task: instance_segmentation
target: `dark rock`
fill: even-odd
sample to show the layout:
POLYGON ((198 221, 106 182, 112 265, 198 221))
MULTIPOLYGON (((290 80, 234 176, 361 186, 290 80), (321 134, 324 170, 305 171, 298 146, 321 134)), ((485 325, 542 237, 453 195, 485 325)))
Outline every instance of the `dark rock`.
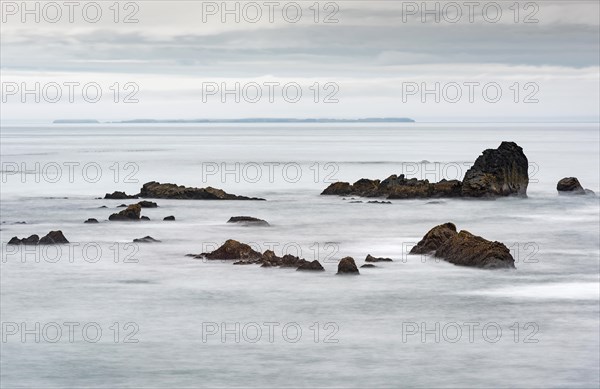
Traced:
POLYGON ((16 236, 10 239, 10 241, 6 244, 15 245, 35 245, 39 243, 39 236, 35 234, 34 234, 26 238, 20 239, 16 236))
POLYGON ((66 244, 70 242, 68 241, 60 230, 56 230, 58 231, 50 231, 47 235, 43 237, 39 240, 39 244, 66 244))
POLYGON ((323 271, 325 270, 322 266, 318 260, 315 260, 311 262, 307 262, 301 265, 297 268, 297 271, 323 271))
POLYGON ((410 254, 428 254, 436 251, 445 242, 457 234, 456 226, 452 223, 447 223, 445 224, 436 226, 426 233, 426 234, 418 244, 411 249, 410 254))
POLYGON ((145 216, 141 216, 140 219, 140 220, 145 221, 150 221, 151 219, 149 217, 145 216))
POLYGON ((427 233, 421 242, 411 250, 411 254, 416 254, 433 253, 433 255, 456 265, 474 267, 486 269, 515 268, 514 261, 509 249, 503 244, 499 242, 492 242, 463 230, 457 233, 454 224, 450 223, 435 227, 427 233))
POLYGON ((21 238, 20 240, 17 236, 13 237, 12 237, 7 244, 10 245, 18 245, 22 244, 21 238))
POLYGON ((363 201, 349 201, 349 203, 363 203, 363 201))
POLYGON ((139 204, 131 204, 126 209, 117 213, 110 215, 109 220, 114 221, 140 221, 141 207, 139 204))
POLYGON ((164 217, 163 220, 164 221, 175 221, 175 217, 171 215, 171 216, 164 217))
POLYGON ((473 166, 467 171, 463 180, 462 189, 462 195, 466 197, 488 197, 509 196, 513 195, 525 197, 529 181, 528 174, 529 165, 528 160, 523 151, 515 142, 502 142, 498 148, 485 150, 482 155, 478 157, 473 166))
POLYGON ((120 191, 116 191, 111 194, 107 193, 104 198, 105 199, 136 199, 139 197, 136 195, 128 195, 124 192, 120 191))
POLYGON ((585 190, 581 185, 578 179, 574 177, 568 177, 560 180, 557 184, 557 191, 561 194, 576 194, 580 195, 587 194, 585 190))
POLYGON ((496 197, 514 195, 525 197, 528 184, 528 161, 521 148, 513 142, 502 142, 498 149, 485 150, 466 173, 462 182, 458 180, 442 180, 433 184, 426 180, 419 180, 415 178, 407 179, 404 174, 390 176, 382 181, 362 178, 353 184, 345 182, 337 182, 332 184, 320 194, 325 195, 334 195, 343 196, 354 195, 364 197, 385 197, 389 199, 414 199, 468 197, 496 197))
POLYGON ((205 258, 211 260, 242 260, 259 259, 262 257, 261 253, 253 250, 249 245, 230 239, 225 242, 221 247, 209 253, 203 253, 196 257, 201 258, 205 258))
POLYGON ((378 267, 372 264, 364 264, 360 267, 363 268, 375 268, 378 267))
POLYGON ((128 206, 125 204, 121 204, 116 207, 118 208, 125 208, 128 206))
POLYGON ((90 218, 85 221, 83 222, 87 224, 98 223, 98 220, 94 218, 90 218))
POLYGON ((159 240, 157 240, 153 238, 150 236, 144 236, 146 237, 134 239, 133 242, 136 243, 151 243, 162 242, 159 240))
POLYGON ((389 258, 378 257, 374 257, 369 254, 368 254, 365 260, 365 262, 392 262, 393 260, 389 258))
POLYGON ((340 260, 340 261, 338 265, 338 270, 337 274, 351 274, 358 275, 359 271, 353 258, 351 257, 345 257, 340 260))
POLYGON ((158 207, 157 203, 150 201, 144 200, 137 203, 143 208, 156 208, 158 207))
POLYGON ((104 208, 108 208, 108 207, 104 205, 99 207, 100 209, 104 208))
POLYGON ((246 225, 265 226, 269 226, 269 223, 264 220, 248 216, 236 216, 230 218, 227 223, 236 223, 246 225))
POLYGON ((253 198, 229 194, 222 190, 210 187, 202 188, 186 187, 168 183, 162 184, 154 181, 144 184, 140 191, 139 196, 143 198, 154 198, 177 199, 210 200, 265 200, 258 198, 253 198))
POLYGON ((368 201, 369 204, 392 204, 392 202, 390 201, 368 201))

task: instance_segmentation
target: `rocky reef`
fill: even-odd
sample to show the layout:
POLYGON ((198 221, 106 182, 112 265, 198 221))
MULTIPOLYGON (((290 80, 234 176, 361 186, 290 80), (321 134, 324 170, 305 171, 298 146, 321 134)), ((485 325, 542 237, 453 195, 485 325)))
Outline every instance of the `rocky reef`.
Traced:
POLYGON ((445 260, 456 265, 481 268, 486 269, 498 269, 515 268, 514 261, 509 249, 502 243, 490 241, 464 230, 457 232, 456 226, 452 223, 447 223, 437 226, 430 230, 417 245, 412 248, 409 254, 430 254, 445 260))
POLYGON ((46 235, 40 239, 38 235, 34 234, 26 238, 20 239, 16 236, 10 239, 8 244, 13 245, 44 245, 61 244, 65 244, 69 243, 62 231, 58 230, 56 231, 51 231, 46 235))
POLYGON ((146 198, 176 199, 199 200, 265 200, 260 198, 254 198, 230 194, 220 189, 210 187, 202 188, 179 186, 175 184, 165 183, 162 184, 158 182, 152 181, 143 185, 140 191, 139 197, 146 198))
POLYGON ((353 184, 346 182, 337 182, 332 184, 321 193, 321 195, 356 196, 367 197, 384 197, 388 199, 450 198, 457 197, 481 198, 485 197, 490 198, 508 196, 518 196, 525 197, 529 181, 528 174, 529 163, 521 147, 513 142, 502 142, 498 148, 485 150, 466 173, 463 180, 443 180, 433 183, 415 178, 407 179, 404 174, 390 176, 382 181, 362 178, 353 184))

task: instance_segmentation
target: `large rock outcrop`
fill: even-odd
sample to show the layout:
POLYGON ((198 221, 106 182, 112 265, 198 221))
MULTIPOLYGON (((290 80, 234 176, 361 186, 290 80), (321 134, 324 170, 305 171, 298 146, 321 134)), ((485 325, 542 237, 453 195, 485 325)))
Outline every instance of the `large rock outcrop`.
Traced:
POLYGON ((415 178, 407 179, 404 174, 390 176, 382 181, 362 178, 353 184, 346 182, 337 182, 332 184, 320 194, 325 195, 376 197, 385 197, 389 199, 451 198, 456 197, 480 197, 525 196, 528 184, 528 161, 521 148, 515 142, 504 142, 496 149, 485 150, 466 173, 463 181, 455 180, 442 180, 438 182, 432 183, 427 180, 419 180, 415 178))
POLYGON ((462 195, 466 197, 492 197, 509 196, 513 195, 525 197, 529 181, 528 175, 529 163, 527 158, 523 152, 522 148, 513 142, 502 142, 498 149, 490 149, 486 150, 477 159, 472 167, 466 173, 462 185, 462 195))
POLYGON ((359 271, 355 262, 353 258, 351 257, 343 257, 338 264, 338 270, 337 274, 343 275, 347 274, 354 275, 358 275, 359 271))
POLYGON ((115 191, 111 194, 107 193, 104 198, 105 199, 120 199, 118 200, 127 199, 138 199, 137 195, 128 195, 124 192, 120 191, 115 191))
POLYGON ((567 177, 560 180, 557 184, 557 190, 561 195, 565 194, 570 195, 584 195, 588 194, 592 195, 596 194, 592 190, 588 189, 584 189, 577 178, 573 177, 567 177))
POLYGON ((445 260, 456 265, 490 269, 515 268, 514 261, 509 249, 503 244, 499 242, 493 242, 472 234, 463 230, 458 233, 453 223, 447 223, 435 227, 429 231, 419 243, 411 250, 410 254, 430 254, 445 260))
POLYGON ((35 234, 30 236, 27 238, 20 239, 17 237, 13 237, 7 244, 14 245, 43 245, 64 244, 68 244, 69 242, 61 231, 57 230, 58 231, 51 231, 46 235, 40 239, 38 235, 35 234))
POLYGON ((260 198, 252 198, 244 196, 239 196, 227 193, 220 189, 210 187, 202 188, 187 187, 174 184, 166 183, 162 184, 158 182, 153 181, 144 184, 140 191, 139 197, 146 198, 178 199, 195 200, 265 200, 260 198))
POLYGON ((201 258, 205 258, 211 260, 255 260, 261 258, 261 253, 254 250, 248 245, 232 239, 228 239, 224 244, 214 251, 207 253, 203 253, 196 257, 201 258))

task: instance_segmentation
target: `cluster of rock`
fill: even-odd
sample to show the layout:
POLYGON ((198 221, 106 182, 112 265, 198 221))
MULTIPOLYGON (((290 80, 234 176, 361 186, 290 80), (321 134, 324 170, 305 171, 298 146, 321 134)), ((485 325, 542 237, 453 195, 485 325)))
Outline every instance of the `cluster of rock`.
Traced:
POLYGON ((149 198, 174 199, 197 200, 265 200, 260 198, 241 196, 230 194, 220 189, 209 187, 203 188, 187 187, 174 184, 152 181, 144 184, 141 189, 139 194, 133 195, 128 195, 124 192, 116 191, 111 194, 107 193, 104 198, 107 199, 126 199, 149 198))
POLYGON ((310 261, 288 254, 281 257, 277 256, 272 250, 267 250, 263 253, 256 251, 249 245, 230 239, 225 242, 222 246, 211 252, 192 256, 199 259, 218 260, 236 260, 233 265, 240 265, 259 264, 263 267, 294 267, 300 271, 323 271, 324 269, 320 263, 316 260, 310 261))
POLYGON ((384 180, 361 179, 353 184, 346 182, 337 182, 332 184, 320 194, 325 195, 376 197, 385 197, 389 199, 447 198, 458 197, 473 197, 477 198, 486 197, 521 196, 525 197, 529 181, 528 174, 529 163, 521 147, 513 142, 502 142, 498 148, 485 150, 466 173, 463 180, 443 180, 431 184, 429 180, 407 179, 403 174, 391 176, 384 180))
MULTIPOLYGON (((109 221, 150 221, 150 218, 146 216, 141 216, 141 208, 155 208, 159 206, 156 203, 147 201, 143 201, 136 204, 129 205, 123 210, 117 213, 114 213, 109 216, 109 221)), ((175 217, 171 215, 163 218, 164 221, 174 221, 175 217)), ((95 219, 88 219, 83 223, 96 223, 99 222, 95 219)))
POLYGON ((55 231, 51 231, 46 235, 40 239, 38 235, 35 234, 28 237, 20 239, 16 236, 10 239, 8 244, 13 245, 37 245, 66 244, 70 242, 68 241, 60 230, 55 231))
POLYGON ((584 189, 577 178, 573 177, 567 177, 560 180, 557 184, 557 191, 561 194, 584 195, 596 195, 593 191, 589 189, 584 189))
POLYGON ((456 265, 490 269, 515 268, 514 261, 509 249, 503 244, 499 242, 493 242, 472 234, 464 230, 457 232, 456 226, 452 223, 446 223, 435 227, 429 231, 417 245, 412 248, 409 254, 430 254, 445 260, 456 265))

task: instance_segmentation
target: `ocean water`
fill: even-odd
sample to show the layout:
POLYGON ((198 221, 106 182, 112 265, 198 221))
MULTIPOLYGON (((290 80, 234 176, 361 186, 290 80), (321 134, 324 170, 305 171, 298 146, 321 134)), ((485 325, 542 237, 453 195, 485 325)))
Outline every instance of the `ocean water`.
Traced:
POLYGON ((600 194, 598 124, 442 124, 328 125, 68 125, 3 127, 1 135, 2 180, 1 199, 1 382, 3 387, 147 387, 151 388, 194 387, 598 387, 600 383, 599 299, 600 209, 599 196, 559 197, 554 189, 559 178, 576 175, 584 186, 600 194), (496 148, 504 140, 518 142, 531 162, 528 199, 470 200, 393 200, 391 204, 355 203, 361 200, 318 195, 331 181, 386 177, 394 173, 433 180, 459 178, 485 148, 496 148), (516 271, 487 271, 459 267, 424 256, 406 255, 431 227, 449 221, 477 235, 504 243, 514 252, 516 271), (214 186, 235 194, 262 197, 269 201, 213 201, 155 200, 160 207, 142 210, 152 221, 136 223, 107 222, 108 216, 129 200, 101 200, 105 193, 122 190, 134 195, 145 182, 156 180, 190 186, 214 186), (256 249, 320 260, 327 271, 318 274, 194 259, 184 254, 211 251, 229 238, 252 244, 256 249), (44 248, 17 248, 5 245, 12 236, 42 235, 60 228, 71 244, 44 248), (361 266, 367 254, 395 259, 353 277, 335 276, 338 259, 351 255, 361 266), (261 228, 226 224, 230 216, 247 215, 266 219, 272 226, 261 228), (133 239, 149 235, 162 242, 131 245, 133 239), (87 218, 98 218, 99 224, 83 224, 87 218), (175 223, 161 220, 174 214, 175 223))

